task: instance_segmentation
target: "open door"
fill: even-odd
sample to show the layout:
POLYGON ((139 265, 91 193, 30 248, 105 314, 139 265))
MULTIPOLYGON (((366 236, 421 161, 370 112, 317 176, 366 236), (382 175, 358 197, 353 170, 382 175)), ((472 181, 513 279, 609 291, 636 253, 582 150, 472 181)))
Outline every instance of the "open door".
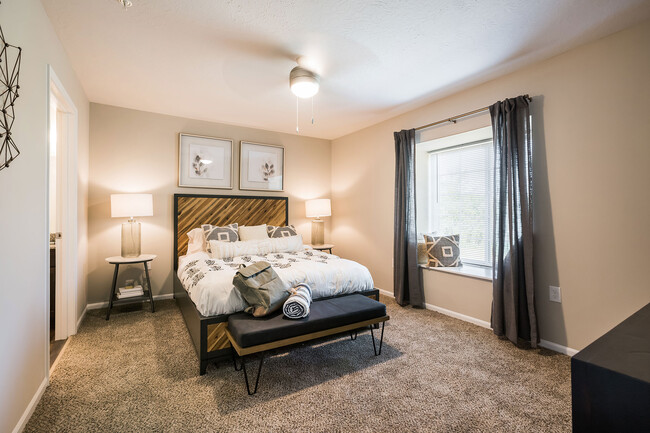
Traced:
POLYGON ((48 338, 50 333, 50 322, 54 324, 54 340, 59 342, 64 341, 71 335, 76 334, 77 310, 77 154, 77 139, 78 117, 77 110, 51 66, 48 70, 49 91, 48 102, 49 152, 50 157, 48 181, 49 195, 48 199, 50 236, 49 242, 50 274, 54 284, 50 281, 47 290, 48 306, 54 307, 47 309, 48 338), (54 313, 54 320, 50 321, 50 313, 54 313))

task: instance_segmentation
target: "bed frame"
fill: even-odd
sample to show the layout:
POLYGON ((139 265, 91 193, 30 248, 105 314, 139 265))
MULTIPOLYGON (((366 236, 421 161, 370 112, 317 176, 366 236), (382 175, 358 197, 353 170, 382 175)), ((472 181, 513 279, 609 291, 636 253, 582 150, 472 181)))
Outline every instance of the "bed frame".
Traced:
MULTIPOLYGON (((199 371, 201 375, 205 374, 208 363, 224 360, 231 361, 231 345, 226 334, 228 315, 203 316, 198 310, 181 283, 177 275, 178 265, 178 256, 186 254, 188 242, 187 232, 204 224, 223 226, 234 222, 240 225, 256 225, 265 224, 279 226, 288 226, 288 197, 190 194, 174 194, 174 267, 173 280, 174 296, 184 318, 189 333, 196 349, 199 360, 199 371)), ((374 290, 359 293, 379 300, 379 290, 374 290)))

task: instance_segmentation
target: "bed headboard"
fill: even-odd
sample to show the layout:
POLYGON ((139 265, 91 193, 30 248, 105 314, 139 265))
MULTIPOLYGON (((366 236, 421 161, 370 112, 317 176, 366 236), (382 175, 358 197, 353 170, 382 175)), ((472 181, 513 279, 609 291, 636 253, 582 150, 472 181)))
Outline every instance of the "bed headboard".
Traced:
POLYGON ((288 226, 288 197, 260 196, 237 196, 189 194, 174 194, 174 269, 178 267, 178 256, 186 254, 188 242, 187 232, 204 224, 209 224, 221 226, 234 223, 241 225, 255 225, 266 224, 280 226, 288 226))

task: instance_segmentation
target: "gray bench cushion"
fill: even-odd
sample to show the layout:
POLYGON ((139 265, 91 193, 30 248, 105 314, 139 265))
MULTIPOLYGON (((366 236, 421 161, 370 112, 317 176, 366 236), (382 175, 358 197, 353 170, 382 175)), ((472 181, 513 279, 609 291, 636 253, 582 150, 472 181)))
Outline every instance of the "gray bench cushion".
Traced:
POLYGON ((228 328, 232 336, 240 347, 249 347, 320 331, 386 316, 386 305, 362 295, 357 294, 335 298, 315 301, 311 305, 309 317, 296 320, 287 318, 280 312, 270 316, 257 318, 245 313, 239 313, 231 315, 228 320, 228 328))

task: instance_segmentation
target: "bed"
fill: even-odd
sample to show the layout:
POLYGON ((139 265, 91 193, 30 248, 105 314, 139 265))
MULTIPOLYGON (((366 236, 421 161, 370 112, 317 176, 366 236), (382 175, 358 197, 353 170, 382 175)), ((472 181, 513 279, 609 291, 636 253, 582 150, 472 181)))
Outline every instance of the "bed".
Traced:
POLYGON ((232 348, 225 332, 229 315, 241 311, 244 305, 231 286, 218 286, 231 278, 239 264, 261 260, 266 260, 271 262, 281 278, 289 284, 302 280, 310 281, 316 290, 314 298, 323 299, 345 296, 357 293, 379 300, 379 291, 372 286, 372 279, 367 269, 358 263, 342 259, 330 254, 313 250, 296 251, 284 254, 241 257, 220 261, 212 259, 206 254, 196 253, 192 256, 185 256, 188 245, 187 232, 204 224, 220 226, 236 223, 242 226, 266 225, 288 226, 288 198, 269 196, 238 196, 187 194, 174 194, 174 297, 181 311, 199 358, 199 372, 203 376, 209 363, 224 360, 230 361, 232 348), (192 284, 188 275, 200 273, 205 276, 199 284, 192 284))

